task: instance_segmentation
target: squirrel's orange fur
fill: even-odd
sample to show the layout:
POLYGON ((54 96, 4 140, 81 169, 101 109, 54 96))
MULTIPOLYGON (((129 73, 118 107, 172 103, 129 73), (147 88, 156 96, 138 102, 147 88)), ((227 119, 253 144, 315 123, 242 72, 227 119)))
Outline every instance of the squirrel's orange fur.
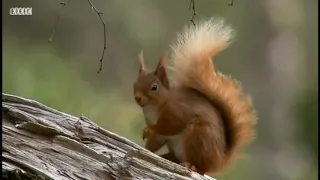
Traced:
POLYGON ((151 72, 145 70, 144 64, 141 60, 140 67, 140 74, 134 85, 134 91, 136 100, 140 106, 144 109, 144 113, 149 122, 153 121, 144 130, 144 137, 148 137, 149 144, 157 146, 153 151, 167 142, 169 149, 169 153, 172 153, 179 163, 193 167, 201 174, 208 173, 218 173, 230 164, 241 147, 253 139, 256 116, 249 96, 244 95, 239 82, 234 79, 219 72, 214 69, 211 58, 227 47, 232 37, 232 29, 224 24, 222 20, 211 19, 185 29, 182 33, 178 35, 178 40, 176 44, 172 46, 173 54, 171 58, 172 62, 171 69, 174 75, 175 85, 170 88, 165 67, 165 56, 162 57, 155 71, 151 72), (163 142, 156 141, 152 142, 154 137, 162 137, 163 142))

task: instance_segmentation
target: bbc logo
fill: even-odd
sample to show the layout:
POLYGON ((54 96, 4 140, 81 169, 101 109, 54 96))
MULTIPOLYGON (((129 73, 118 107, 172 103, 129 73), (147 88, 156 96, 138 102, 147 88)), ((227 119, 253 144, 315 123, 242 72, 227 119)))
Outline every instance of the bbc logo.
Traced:
POLYGON ((10 8, 10 15, 26 16, 28 16, 32 15, 32 7, 12 7, 14 8, 10 8))

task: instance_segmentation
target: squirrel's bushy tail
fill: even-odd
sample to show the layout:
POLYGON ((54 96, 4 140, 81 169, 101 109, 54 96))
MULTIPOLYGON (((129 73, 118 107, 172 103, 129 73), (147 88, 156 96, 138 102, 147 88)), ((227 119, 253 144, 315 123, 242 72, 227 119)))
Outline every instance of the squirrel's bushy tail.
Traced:
POLYGON ((243 95, 240 83, 234 79, 219 72, 215 71, 211 58, 226 48, 233 36, 233 32, 231 28, 225 25, 223 20, 213 18, 207 21, 203 21, 198 24, 199 25, 187 27, 182 33, 178 35, 178 39, 176 44, 172 46, 173 53, 171 58, 172 60, 172 65, 170 68, 173 72, 175 83, 179 86, 195 89, 205 95, 222 113, 223 121, 225 128, 225 134, 227 146, 225 152, 225 165, 229 163, 234 157, 236 151, 245 144, 251 141, 254 135, 254 126, 256 119, 255 113, 251 101, 250 97, 243 95))

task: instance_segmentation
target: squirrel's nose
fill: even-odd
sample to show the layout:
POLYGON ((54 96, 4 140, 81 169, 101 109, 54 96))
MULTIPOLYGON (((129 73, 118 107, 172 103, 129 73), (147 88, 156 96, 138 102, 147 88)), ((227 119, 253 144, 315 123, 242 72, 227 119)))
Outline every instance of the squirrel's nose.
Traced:
POLYGON ((135 96, 136 103, 137 101, 139 103, 140 102, 142 98, 139 96, 135 96))

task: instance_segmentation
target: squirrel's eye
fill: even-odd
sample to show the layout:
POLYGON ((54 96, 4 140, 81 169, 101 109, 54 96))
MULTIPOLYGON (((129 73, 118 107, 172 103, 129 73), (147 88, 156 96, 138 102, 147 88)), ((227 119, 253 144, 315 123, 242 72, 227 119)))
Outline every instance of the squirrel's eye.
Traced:
POLYGON ((152 85, 151 89, 152 91, 156 91, 158 88, 159 87, 155 84, 153 85, 152 85))

